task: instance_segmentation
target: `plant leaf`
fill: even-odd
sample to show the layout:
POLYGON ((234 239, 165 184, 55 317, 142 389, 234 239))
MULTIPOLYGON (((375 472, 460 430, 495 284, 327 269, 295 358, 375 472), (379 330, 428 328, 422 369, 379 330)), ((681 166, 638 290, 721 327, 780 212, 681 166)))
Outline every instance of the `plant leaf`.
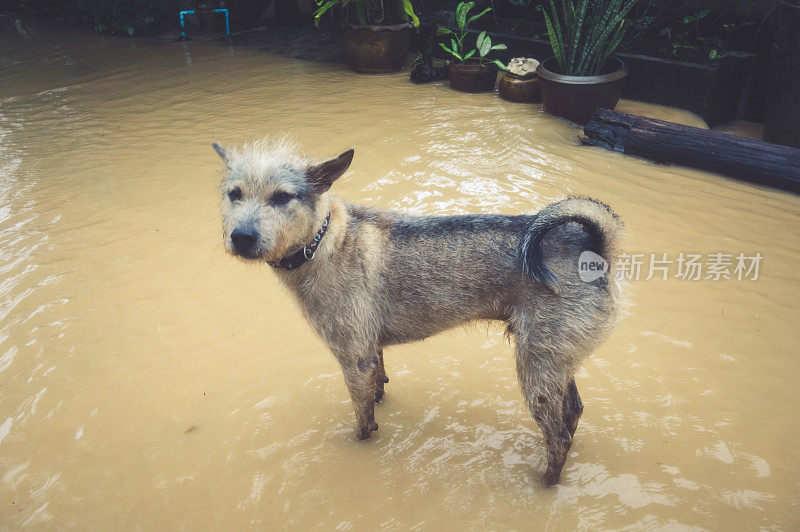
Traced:
POLYGON ((463 62, 464 60, 460 54, 456 51, 449 48, 444 44, 440 42, 439 46, 449 54, 463 62))
POLYGON ((338 3, 339 3, 339 0, 329 0, 321 4, 318 9, 314 14, 314 22, 315 26, 319 27, 320 22, 320 18, 332 7, 338 3))
POLYGON ((495 59, 488 62, 493 63, 497 65, 501 70, 506 71, 507 69, 506 65, 501 62, 500 60, 496 59, 495 59))
POLYGON ((550 4, 552 9, 552 23, 555 30, 556 36, 558 37, 559 47, 562 51, 562 54, 565 49, 565 42, 564 35, 562 31, 561 25, 557 9, 553 0, 550 0, 550 4))
POLYGON ((563 50, 565 60, 568 61, 571 49, 574 47, 575 43, 574 39, 576 27, 574 23, 575 13, 573 0, 562 0, 562 12, 564 17, 563 30, 564 41, 563 44, 564 49, 563 50))
POLYGON ((466 23, 467 27, 475 21, 479 19, 487 13, 493 10, 492 9, 491 7, 490 7, 485 9, 485 10, 478 14, 470 17, 469 18, 466 23))
POLYGON ((468 53, 464 55, 464 61, 465 61, 471 57, 476 53, 476 49, 473 49, 468 52, 468 53))
POLYGON ((475 6, 475 2, 462 2, 457 6, 456 11, 456 22, 459 28, 463 31, 466 27, 466 18, 469 11, 475 6))
POLYGON ((491 39, 484 30, 479 37, 478 52, 480 57, 484 57, 488 54, 491 49, 492 45, 491 39), (479 38, 483 35, 483 39, 479 38))
POLYGON ((506 50, 508 49, 507 45, 506 45, 502 43, 498 43, 500 44, 496 44, 491 47, 491 50, 506 50))
POLYGON ((368 23, 367 15, 366 10, 366 0, 356 0, 356 7, 357 17, 361 25, 367 25, 368 23))
POLYGON ((563 70, 564 67, 563 58, 559 41, 552 24, 550 18, 545 10, 543 10, 543 14, 545 19, 549 40, 555 56, 560 66, 563 70))
POLYGON ((622 0, 613 0, 602 20, 598 35, 593 36, 588 42, 592 43, 590 48, 585 49, 575 74, 580 75, 589 75, 596 74, 604 66, 604 62, 600 62, 603 57, 608 58, 615 50, 621 39, 614 44, 615 38, 607 44, 608 39, 612 31, 622 32, 622 38, 625 31, 624 18, 638 0, 627 0, 626 4, 622 5, 622 0))
POLYGON ((411 19, 412 21, 413 27, 418 27, 420 23, 419 19, 415 13, 414 14, 413 6, 410 0, 398 0, 398 11, 403 15, 405 15, 405 20, 411 19))
POLYGON ((571 70, 575 68, 575 64, 577 57, 577 53, 580 47, 580 40, 587 8, 588 0, 582 0, 579 9, 578 18, 575 24, 575 29, 573 39, 572 48, 568 62, 567 69, 571 70))
POLYGON ((605 64, 611 55, 618 46, 624 37, 625 33, 625 21, 623 20, 620 24, 618 30, 609 42, 608 46, 598 55, 593 68, 594 72, 599 72, 605 64))
POLYGON ((440 26, 438 28, 437 26, 436 36, 453 35, 456 33, 447 28, 440 26))

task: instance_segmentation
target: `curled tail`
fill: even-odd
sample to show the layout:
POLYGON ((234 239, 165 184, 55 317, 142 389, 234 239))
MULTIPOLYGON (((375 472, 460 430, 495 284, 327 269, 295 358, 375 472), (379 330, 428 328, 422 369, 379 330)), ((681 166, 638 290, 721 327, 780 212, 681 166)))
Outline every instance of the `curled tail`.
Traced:
POLYGON ((610 264, 615 253, 617 242, 623 226, 621 219, 604 203, 588 197, 571 197, 549 205, 537 215, 522 241, 522 263, 524 272, 534 280, 543 284, 556 293, 559 289, 558 279, 543 262, 543 241, 548 232, 558 226, 574 221, 585 228, 590 238, 590 251, 599 255, 610 264))

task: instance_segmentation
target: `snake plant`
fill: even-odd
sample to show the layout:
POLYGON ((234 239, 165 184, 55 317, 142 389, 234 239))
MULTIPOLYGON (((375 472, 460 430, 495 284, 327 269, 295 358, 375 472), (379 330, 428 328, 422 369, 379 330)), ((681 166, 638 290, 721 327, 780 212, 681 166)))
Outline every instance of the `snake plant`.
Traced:
POLYGON ((560 13, 554 1, 550 0, 550 13, 545 8, 543 11, 549 39, 562 74, 568 75, 587 76, 599 74, 612 54, 620 44, 627 30, 625 17, 637 0, 562 0, 560 13))

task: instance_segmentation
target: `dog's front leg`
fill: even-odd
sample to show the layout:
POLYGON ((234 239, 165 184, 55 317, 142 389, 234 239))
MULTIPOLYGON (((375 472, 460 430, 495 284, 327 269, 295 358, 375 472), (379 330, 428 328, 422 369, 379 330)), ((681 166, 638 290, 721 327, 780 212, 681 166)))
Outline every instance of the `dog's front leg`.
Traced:
POLYGON ((379 359, 376 352, 372 354, 357 356, 344 356, 345 360, 340 360, 344 376, 351 398, 357 421, 356 437, 360 440, 364 440, 369 438, 372 432, 377 430, 378 426, 374 418, 374 409, 379 371, 379 359))

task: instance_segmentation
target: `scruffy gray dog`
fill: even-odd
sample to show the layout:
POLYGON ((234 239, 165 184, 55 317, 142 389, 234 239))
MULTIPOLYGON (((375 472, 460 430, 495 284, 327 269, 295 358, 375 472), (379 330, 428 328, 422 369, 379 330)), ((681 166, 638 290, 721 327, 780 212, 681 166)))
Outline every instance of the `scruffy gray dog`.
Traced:
POLYGON ((499 215, 415 216, 350 204, 327 193, 331 186, 348 168, 355 153, 351 149, 336 158, 319 164, 309 161, 286 141, 262 141, 239 148, 225 149, 212 145, 225 163, 221 203, 224 246, 229 253, 249 261, 267 262, 297 298, 313 328, 328 344, 341 366, 357 418, 357 438, 366 440, 377 428, 373 405, 382 398, 387 379, 383 362, 383 347, 416 341, 472 320, 500 320, 506 322, 509 334, 515 337, 517 374, 526 403, 542 430, 548 450, 548 464, 544 479, 546 485, 557 484, 583 408, 573 376, 579 365, 601 342, 618 316, 618 292, 610 270, 590 283, 579 279, 578 256, 589 249, 611 263, 622 222, 605 204, 589 198, 569 198, 550 205, 536 215, 503 216, 499 215))

